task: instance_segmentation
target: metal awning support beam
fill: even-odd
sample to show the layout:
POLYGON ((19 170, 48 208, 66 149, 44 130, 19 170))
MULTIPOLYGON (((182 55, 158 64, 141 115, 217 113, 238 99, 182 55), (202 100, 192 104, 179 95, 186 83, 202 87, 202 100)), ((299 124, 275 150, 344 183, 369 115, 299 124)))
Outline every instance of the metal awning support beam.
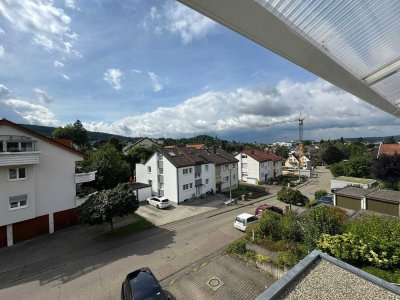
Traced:
POLYGON ((339 64, 324 51, 306 40, 281 20, 259 4, 254 0, 177 0, 206 16, 231 29, 300 66, 331 83, 378 108, 395 116, 400 118, 400 109, 388 100, 369 87, 363 80, 356 77, 339 64))
POLYGON ((396 73, 400 70, 400 57, 399 59, 386 66, 382 68, 370 75, 364 78, 365 83, 369 85, 372 85, 396 73))

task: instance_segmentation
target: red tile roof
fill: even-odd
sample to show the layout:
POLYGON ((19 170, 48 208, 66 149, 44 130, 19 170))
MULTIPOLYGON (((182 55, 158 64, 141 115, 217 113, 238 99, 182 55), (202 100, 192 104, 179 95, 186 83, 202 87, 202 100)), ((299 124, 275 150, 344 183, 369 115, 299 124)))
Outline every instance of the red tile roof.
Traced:
POLYGON ((282 161, 285 160, 281 157, 270 151, 250 150, 244 150, 243 153, 247 155, 260 162, 269 161, 282 161))
POLYGON ((387 155, 392 156, 396 154, 396 153, 400 155, 400 144, 381 144, 378 151, 378 157, 381 155, 387 155))
POLYGON ((189 147, 194 148, 199 150, 204 149, 206 149, 205 144, 187 144, 186 147, 189 147))

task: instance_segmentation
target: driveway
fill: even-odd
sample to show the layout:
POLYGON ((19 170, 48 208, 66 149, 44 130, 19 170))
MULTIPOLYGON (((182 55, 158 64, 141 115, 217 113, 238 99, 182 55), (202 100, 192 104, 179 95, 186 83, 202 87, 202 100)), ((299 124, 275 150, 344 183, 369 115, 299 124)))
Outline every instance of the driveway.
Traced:
POLYGON ((158 209, 150 205, 145 204, 140 206, 136 213, 137 214, 150 221, 157 226, 163 225, 189 217, 197 215, 214 210, 219 208, 224 207, 224 203, 228 198, 220 194, 216 194, 214 195, 208 195, 203 199, 197 198, 189 200, 189 201, 179 205, 174 204, 170 207, 166 209, 158 209))
POLYGON ((243 262, 228 255, 221 255, 204 262, 199 266, 177 278, 172 280, 168 278, 161 282, 163 288, 173 295, 172 299, 182 300, 191 299, 201 300, 204 299, 229 299, 231 300, 254 299, 265 290, 266 286, 272 285, 277 279, 243 262))

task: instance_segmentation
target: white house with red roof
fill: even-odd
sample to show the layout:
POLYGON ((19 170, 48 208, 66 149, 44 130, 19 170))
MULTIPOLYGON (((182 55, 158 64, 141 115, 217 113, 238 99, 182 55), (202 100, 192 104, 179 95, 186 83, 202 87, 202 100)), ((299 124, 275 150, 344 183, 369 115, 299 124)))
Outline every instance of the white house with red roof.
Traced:
POLYGON ((265 151, 255 150, 245 150, 235 156, 236 159, 239 160, 238 167, 239 165, 239 180, 250 183, 255 184, 265 183, 268 179, 278 177, 276 176, 282 175, 282 164, 283 158, 270 151, 264 150, 265 151))
POLYGON ((76 162, 83 160, 85 155, 64 143, 51 139, 3 118, 0 123, 0 247, 8 246, 44 234, 51 233, 69 226, 76 224, 78 220, 76 211, 77 201, 82 200, 76 197, 79 184, 95 180, 95 172, 83 173, 76 173, 76 162))

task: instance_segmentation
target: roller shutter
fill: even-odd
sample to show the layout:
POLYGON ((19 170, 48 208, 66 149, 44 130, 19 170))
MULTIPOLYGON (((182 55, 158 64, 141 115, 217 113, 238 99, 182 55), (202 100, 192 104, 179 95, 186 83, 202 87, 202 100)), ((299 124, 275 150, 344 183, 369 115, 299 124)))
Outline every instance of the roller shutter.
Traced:
POLYGON ((390 215, 399 216, 399 204, 388 202, 381 201, 374 199, 368 199, 367 197, 367 210, 368 210, 381 213, 390 215))
POLYGON ((44 215, 33 219, 31 219, 13 224, 13 239, 14 243, 17 243, 23 241, 42 235, 49 233, 49 220, 48 215, 44 215))
POLYGON ((336 204, 337 206, 349 209, 356 210, 361 209, 361 199, 359 198, 354 198, 346 196, 336 195, 336 204))

